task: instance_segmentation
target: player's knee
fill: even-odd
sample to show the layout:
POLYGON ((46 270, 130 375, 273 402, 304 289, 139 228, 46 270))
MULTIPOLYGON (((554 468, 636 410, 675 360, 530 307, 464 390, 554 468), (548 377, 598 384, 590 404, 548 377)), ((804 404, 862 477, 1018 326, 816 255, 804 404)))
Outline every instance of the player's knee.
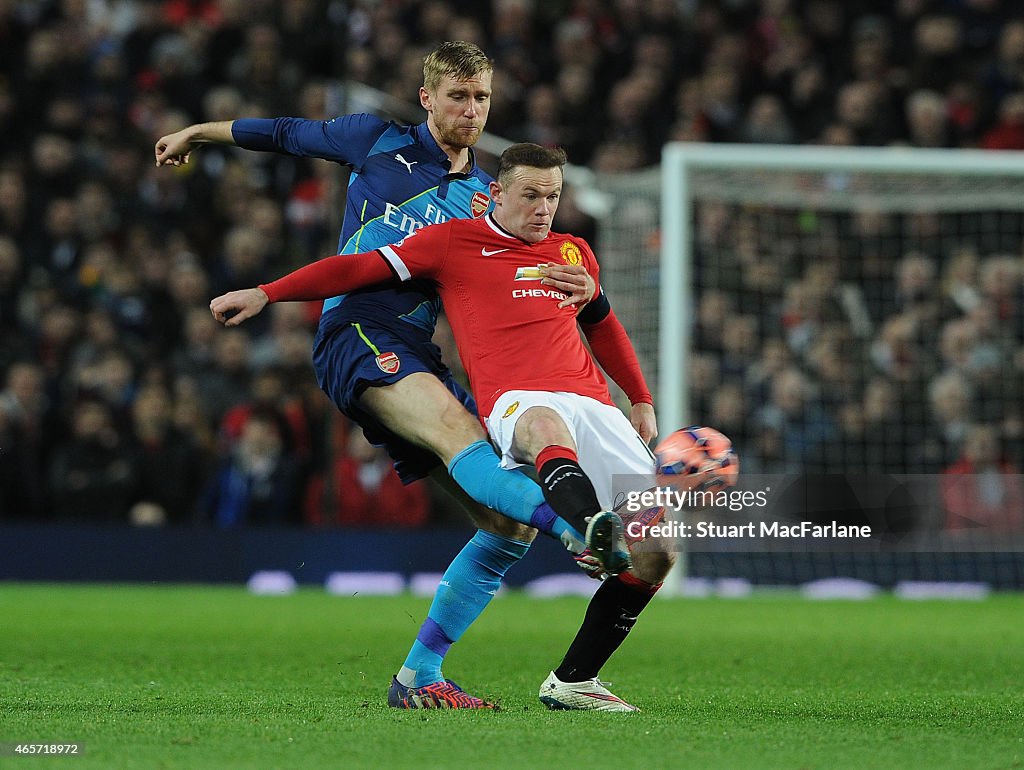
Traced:
POLYGON ((664 550, 650 550, 643 549, 632 552, 633 564, 631 572, 635 577, 647 583, 654 584, 662 582, 670 571, 676 560, 676 553, 664 550))
POLYGON ((524 524, 502 517, 503 520, 495 523, 495 528, 494 533, 512 540, 525 543, 532 543, 537 534, 537 530, 524 524))
POLYGON ((486 439, 486 434, 476 417, 466 410, 461 403, 452 398, 444 406, 435 412, 436 419, 426 421, 421 428, 420 442, 440 457, 446 466, 462 451, 475 442, 486 439))
POLYGON ((575 443, 564 421, 555 410, 543 406, 535 406, 526 410, 516 423, 513 439, 513 451, 516 456, 528 462, 534 462, 538 453, 546 447, 554 445, 565 446, 575 450, 575 443))
POLYGON ((503 537, 525 543, 532 543, 537 534, 537 530, 493 511, 481 507, 472 517, 478 528, 503 537))

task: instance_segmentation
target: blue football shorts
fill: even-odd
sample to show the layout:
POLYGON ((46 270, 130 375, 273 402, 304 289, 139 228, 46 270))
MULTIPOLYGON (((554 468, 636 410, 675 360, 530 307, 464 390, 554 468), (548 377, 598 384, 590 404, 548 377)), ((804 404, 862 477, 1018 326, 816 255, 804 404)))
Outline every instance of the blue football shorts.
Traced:
POLYGON ((441 351, 426 335, 406 322, 396 319, 390 324, 378 322, 321 323, 314 340, 313 363, 319 385, 341 412, 357 423, 370 443, 386 449, 402 482, 407 485, 427 475, 442 462, 434 453, 410 443, 384 426, 360 404, 359 398, 367 388, 390 385, 415 372, 425 372, 435 375, 466 409, 475 416, 479 413, 473 396, 459 384, 441 359, 441 351))

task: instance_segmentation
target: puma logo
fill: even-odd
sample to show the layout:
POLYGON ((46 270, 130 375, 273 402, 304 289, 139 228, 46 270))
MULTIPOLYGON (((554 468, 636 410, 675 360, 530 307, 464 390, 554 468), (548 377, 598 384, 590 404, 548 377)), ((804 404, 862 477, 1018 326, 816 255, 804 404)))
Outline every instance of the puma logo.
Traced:
POLYGON ((396 160, 406 166, 410 174, 412 174, 412 166, 417 164, 419 162, 417 161, 408 162, 400 153, 394 156, 396 160))

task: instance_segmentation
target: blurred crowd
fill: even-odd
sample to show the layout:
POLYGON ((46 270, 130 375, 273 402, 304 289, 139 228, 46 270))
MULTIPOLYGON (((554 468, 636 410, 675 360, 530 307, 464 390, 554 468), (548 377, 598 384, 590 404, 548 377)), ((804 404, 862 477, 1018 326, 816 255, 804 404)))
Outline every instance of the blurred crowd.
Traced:
POLYGON ((740 450, 742 471, 755 474, 894 474, 940 478, 932 488, 944 501, 944 519, 930 515, 927 525, 1024 532, 1024 259, 1021 255, 1024 214, 1007 215, 1001 229, 980 235, 985 214, 910 214, 771 209, 754 210, 714 203, 699 208, 697 270, 699 291, 693 376, 696 413, 734 439, 740 450))
MULTIPOLYGON (((325 120, 350 108, 343 80, 363 82, 407 104, 415 104, 424 52, 442 39, 473 39, 495 59, 495 94, 488 130, 510 138, 566 147, 573 162, 613 174, 656 164, 664 141, 857 144, 1024 149, 1024 11, 1008 0, 497 0, 473 3, 458 0, 0 0, 0 518, 94 522, 418 526, 454 515, 419 485, 402 489, 381 452, 366 445, 317 389, 308 359, 318 306, 280 305, 241 329, 223 330, 209 316, 208 299, 225 290, 254 284, 335 250, 344 180, 336 165, 211 145, 181 168, 154 168, 154 140, 193 122, 287 114, 325 120)), ((974 250, 834 253, 835 260, 798 254, 785 270, 759 271, 743 251, 758 224, 756 212, 702 210, 702 239, 725 238, 757 306, 710 285, 701 298, 695 382, 716 384, 696 394, 702 420, 735 436, 752 468, 934 472, 952 468, 1016 470, 1023 464, 1021 237, 998 253, 974 250), (877 334, 867 339, 853 331, 857 312, 870 316, 877 334), (842 290, 863 277, 859 301, 842 290)), ((902 223, 867 216, 841 225, 873 238, 902 223)))

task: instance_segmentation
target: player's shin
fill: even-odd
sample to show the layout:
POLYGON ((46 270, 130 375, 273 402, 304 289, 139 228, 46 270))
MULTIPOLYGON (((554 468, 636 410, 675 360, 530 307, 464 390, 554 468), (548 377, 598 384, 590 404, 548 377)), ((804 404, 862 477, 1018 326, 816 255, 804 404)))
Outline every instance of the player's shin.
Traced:
POLYGON ((501 581, 508 569, 526 554, 530 545, 481 530, 479 530, 449 565, 436 592, 427 617, 397 678, 405 687, 420 687, 442 681, 441 664, 451 645, 456 642, 481 613, 500 587, 501 581))
POLYGON ((544 494, 537 484, 520 471, 501 469, 500 459, 487 441, 481 440, 471 444, 452 459, 448 466, 448 472, 460 487, 476 501, 519 522, 536 528, 546 534, 562 541, 568 549, 578 553, 583 547, 583 534, 559 516, 547 505, 544 494))
MULTIPOLYGON (((614 575, 630 569, 631 559, 623 539, 623 523, 616 512, 602 510, 593 484, 580 465, 575 450, 565 445, 548 445, 538 453, 535 460, 539 481, 545 497, 552 508, 575 528, 585 533, 584 542, 588 553, 596 559, 601 572, 614 575)), ((590 572, 583 562, 578 562, 584 570, 590 572)))
POLYGON ((600 511, 601 507, 592 483, 582 470, 575 451, 569 447, 554 445, 545 448, 538 453, 535 462, 541 487, 544 497, 553 509, 579 531, 585 532, 587 528, 587 519, 600 511))
POLYGON ((596 677, 601 668, 618 648, 632 629, 639 615, 649 603, 662 584, 645 583, 627 572, 604 581, 591 600, 582 625, 555 674, 562 682, 580 682, 596 677))

